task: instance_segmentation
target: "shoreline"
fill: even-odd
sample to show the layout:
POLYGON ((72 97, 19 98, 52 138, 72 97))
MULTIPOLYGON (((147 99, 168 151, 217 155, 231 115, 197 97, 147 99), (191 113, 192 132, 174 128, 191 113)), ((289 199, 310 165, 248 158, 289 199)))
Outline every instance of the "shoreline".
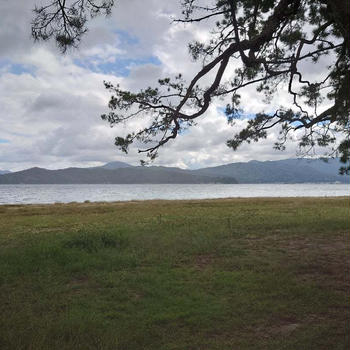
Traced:
POLYGON ((134 199, 130 200, 112 201, 94 201, 86 200, 82 202, 73 201, 71 202, 36 203, 6 203, 0 204, 0 208, 5 207, 12 207, 53 206, 85 206, 100 205, 107 206, 105 205, 140 204, 175 203, 208 202, 225 202, 223 201, 232 202, 236 201, 239 202, 249 202, 272 201, 309 200, 327 200, 350 199, 350 195, 346 196, 307 196, 267 197, 225 197, 211 198, 189 199, 150 199, 138 200, 134 199))
POLYGON ((167 201, 188 200, 209 200, 241 198, 300 198, 337 197, 350 196, 350 189, 348 185, 342 184, 281 184, 269 185, 263 184, 208 185, 159 185, 81 185, 77 186, 73 185, 12 185, 0 187, 0 205, 38 204, 73 203, 77 203, 92 202, 97 203, 104 202, 111 203, 115 202, 146 201, 163 200, 167 201))

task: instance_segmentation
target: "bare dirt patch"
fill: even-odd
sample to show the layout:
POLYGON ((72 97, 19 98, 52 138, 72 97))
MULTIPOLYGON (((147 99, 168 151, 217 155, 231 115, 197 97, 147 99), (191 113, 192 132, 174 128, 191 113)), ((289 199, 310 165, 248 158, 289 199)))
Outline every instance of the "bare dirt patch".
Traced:
POLYGON ((215 258, 214 255, 210 254, 201 254, 203 255, 198 255, 195 259, 195 267, 199 269, 204 269, 213 264, 215 258))
POLYGON ((254 252, 259 255, 274 254, 274 252, 282 252, 283 263, 295 266, 297 278, 302 282, 312 281, 339 291, 349 292, 350 288, 350 241, 347 233, 342 234, 338 232, 336 236, 331 234, 326 237, 315 237, 315 234, 310 237, 301 236, 291 237, 284 237, 278 234, 260 236, 256 235, 249 235, 246 240, 248 245, 247 249, 254 252))
POLYGON ((306 281, 312 280, 336 290, 345 291, 349 291, 350 283, 350 252, 349 241, 343 237, 319 239, 299 239, 289 241, 283 244, 287 251, 288 257, 293 260, 299 260, 299 265, 298 276, 301 280, 306 281))
POLYGON ((73 278, 67 283, 67 285, 68 289, 72 291, 78 291, 88 286, 90 282, 90 281, 89 277, 85 276, 78 276, 73 278))

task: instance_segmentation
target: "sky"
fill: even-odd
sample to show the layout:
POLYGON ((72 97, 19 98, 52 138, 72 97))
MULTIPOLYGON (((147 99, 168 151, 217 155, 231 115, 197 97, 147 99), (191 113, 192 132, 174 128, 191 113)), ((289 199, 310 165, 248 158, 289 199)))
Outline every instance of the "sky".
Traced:
MULTIPOLYGON (((139 166, 140 156, 134 146, 126 156, 114 146, 114 138, 142 125, 142 120, 111 128, 99 115, 108 112, 109 92, 104 88, 103 81, 109 81, 127 89, 136 90, 155 84, 159 78, 182 73, 189 80, 200 68, 199 64, 192 61, 188 54, 188 42, 208 38, 208 23, 193 26, 173 23, 173 19, 180 16, 180 1, 148 0, 117 0, 110 18, 99 17, 90 22, 88 32, 83 38, 79 48, 62 55, 53 42, 34 43, 30 34, 31 28, 32 10, 39 0, 0 0, 1 18, 0 29, 0 169, 14 171, 36 166, 52 169, 74 166, 81 167, 97 166, 112 161, 122 161, 139 166)), ((224 144, 229 139, 247 123, 247 119, 239 120, 231 127, 222 111, 226 101, 214 101, 205 115, 199 118, 198 124, 161 149, 154 165, 196 168, 254 160, 274 160, 297 157, 297 143, 291 139, 284 152, 273 150, 273 144, 277 141, 278 130, 272 130, 266 139, 257 143, 245 144, 235 152, 224 144)), ((253 113, 264 111, 268 112, 284 103, 289 104, 288 95, 282 88, 268 106, 263 103, 254 88, 247 88, 242 93, 242 107, 247 118, 253 113)), ((316 68, 310 66, 311 75, 316 68)))

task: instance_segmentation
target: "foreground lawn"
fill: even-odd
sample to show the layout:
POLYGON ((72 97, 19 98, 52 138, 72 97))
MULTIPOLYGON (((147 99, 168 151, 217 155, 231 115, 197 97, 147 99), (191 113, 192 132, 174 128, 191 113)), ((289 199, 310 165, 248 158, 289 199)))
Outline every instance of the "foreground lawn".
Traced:
POLYGON ((163 201, 12 206, 0 206, 0 350, 41 349, 53 350, 58 349, 168 350, 285 349, 295 350, 347 349, 349 345, 349 277, 350 237, 349 198, 292 199, 236 199, 193 201, 163 201))

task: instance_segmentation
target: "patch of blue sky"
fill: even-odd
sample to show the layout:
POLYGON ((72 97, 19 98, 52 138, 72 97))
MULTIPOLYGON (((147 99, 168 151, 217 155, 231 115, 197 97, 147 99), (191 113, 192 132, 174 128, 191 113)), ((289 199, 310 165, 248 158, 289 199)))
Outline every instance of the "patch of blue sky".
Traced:
POLYGON ((0 144, 6 144, 11 142, 9 140, 0 138, 0 144))
POLYGON ((89 60, 75 60, 75 64, 84 68, 90 70, 94 72, 108 74, 113 74, 117 76, 126 77, 130 74, 131 69, 136 66, 140 66, 148 64, 159 66, 161 63, 159 59, 155 56, 150 56, 148 57, 138 58, 132 59, 134 58, 127 58, 117 57, 114 62, 94 63, 92 59, 89 63, 89 60))
POLYGON ((131 34, 123 30, 115 30, 114 32, 116 33, 119 41, 122 46, 136 45, 139 44, 139 39, 131 34))
POLYGON ((143 56, 135 58, 128 54, 132 46, 140 45, 140 41, 138 37, 126 31, 119 29, 113 31, 117 37, 117 43, 116 41, 117 48, 124 52, 116 55, 114 60, 106 61, 101 60, 101 57, 93 56, 80 60, 74 60, 75 64, 91 71, 106 74, 113 74, 117 76, 126 77, 130 74, 131 69, 136 66, 140 66, 149 64, 157 66, 161 65, 161 61, 154 55, 143 56))
POLYGON ((191 130, 191 127, 187 125, 186 124, 188 123, 179 121, 180 124, 183 129, 180 129, 178 132, 178 134, 182 136, 185 135, 190 134, 191 130))
POLYGON ((34 75, 35 71, 35 70, 34 66, 19 64, 12 64, 10 68, 10 72, 17 75, 26 74, 34 75))
MULTIPOLYGON (((253 113, 247 113, 243 111, 239 113, 240 119, 253 119, 255 118, 255 114, 253 113)), ((216 109, 219 114, 225 116, 226 118, 225 109, 226 111, 226 107, 225 107, 219 106, 221 107, 217 107, 216 109)))
POLYGON ((34 75, 35 73, 35 67, 31 65, 24 64, 14 63, 9 60, 0 60, 0 73, 11 73, 17 75, 27 74, 34 75))

